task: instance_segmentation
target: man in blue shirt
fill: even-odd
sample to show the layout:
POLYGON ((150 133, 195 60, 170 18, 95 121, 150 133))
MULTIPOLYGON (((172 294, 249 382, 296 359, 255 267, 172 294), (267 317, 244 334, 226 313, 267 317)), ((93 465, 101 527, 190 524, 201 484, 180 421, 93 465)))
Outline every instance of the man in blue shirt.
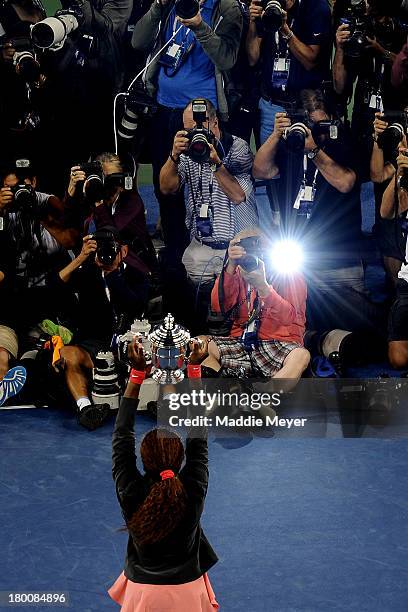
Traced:
POLYGON ((182 126, 183 110, 192 98, 205 98, 211 101, 218 111, 220 119, 224 121, 228 120, 228 107, 225 92, 228 77, 227 72, 234 66, 238 54, 242 29, 242 15, 237 0, 201 0, 197 14, 190 19, 182 19, 176 15, 175 0, 155 0, 150 9, 135 26, 131 45, 136 49, 147 52, 153 57, 173 36, 172 41, 146 71, 145 80, 147 91, 158 100, 159 108, 153 120, 151 139, 152 151, 153 177, 156 197, 160 205, 161 225, 170 260, 179 261, 188 241, 185 225, 185 207, 182 193, 166 196, 160 193, 159 180, 160 170, 171 151, 174 135, 182 126))
POLYGON ((262 96, 259 103, 261 124, 261 143, 263 144, 273 131, 276 113, 299 108, 299 95, 301 90, 320 88, 324 79, 330 77, 329 65, 331 44, 331 12, 328 0, 283 0, 282 27, 276 32, 266 31, 263 19, 264 10, 261 5, 261 0, 252 0, 250 7, 250 24, 247 37, 247 50, 250 64, 254 65, 262 61, 262 96))

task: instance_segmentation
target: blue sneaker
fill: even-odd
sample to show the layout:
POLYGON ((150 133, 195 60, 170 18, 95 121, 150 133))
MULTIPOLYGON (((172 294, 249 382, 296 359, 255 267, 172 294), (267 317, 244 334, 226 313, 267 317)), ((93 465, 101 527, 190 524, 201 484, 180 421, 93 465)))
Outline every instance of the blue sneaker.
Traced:
POLYGON ((27 377, 26 369, 24 367, 19 365, 10 369, 6 374, 3 379, 0 383, 0 407, 9 399, 13 397, 19 393, 23 387, 26 381, 27 377))

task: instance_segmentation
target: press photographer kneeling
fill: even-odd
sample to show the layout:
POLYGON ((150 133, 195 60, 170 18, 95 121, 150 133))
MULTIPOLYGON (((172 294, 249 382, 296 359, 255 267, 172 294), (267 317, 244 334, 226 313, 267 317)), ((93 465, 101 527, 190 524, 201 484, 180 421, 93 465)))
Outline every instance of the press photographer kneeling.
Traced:
POLYGON ((302 275, 298 272, 286 274, 280 269, 279 263, 282 259, 281 249, 288 247, 287 243, 272 243, 257 228, 241 231, 230 243, 227 262, 215 284, 212 293, 212 311, 224 315, 231 328, 229 337, 215 336, 203 338, 207 355, 201 364, 220 373, 224 376, 244 378, 250 377, 291 379, 297 381, 309 364, 310 354, 303 346, 307 289, 302 275))

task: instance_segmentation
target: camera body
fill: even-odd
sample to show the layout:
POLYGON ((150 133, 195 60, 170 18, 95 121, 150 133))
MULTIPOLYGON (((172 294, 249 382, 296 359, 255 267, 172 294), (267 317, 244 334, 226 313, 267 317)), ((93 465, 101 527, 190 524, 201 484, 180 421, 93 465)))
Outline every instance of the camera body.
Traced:
POLYGON ((289 150, 293 152, 299 152, 304 150, 306 140, 308 133, 308 129, 311 129, 312 125, 305 110, 299 110, 289 114, 286 114, 291 121, 291 126, 285 130, 283 137, 289 150))
POLYGON ((365 0, 351 0, 351 4, 346 13, 346 16, 340 20, 341 24, 345 24, 349 26, 350 33, 350 37, 344 45, 344 52, 348 57, 359 58, 368 43, 368 38, 373 38, 374 36, 372 19, 366 14, 366 5, 365 0))
POLYGON ((80 165, 80 169, 85 173, 86 177, 83 187, 83 192, 84 194, 90 202, 97 202, 103 200, 105 196, 121 187, 127 191, 131 190, 133 187, 133 179, 130 175, 121 172, 104 175, 102 164, 98 161, 92 161, 80 165))
POLYGON ((262 0, 261 4, 264 11, 261 20, 262 27, 265 32, 269 32, 274 33, 278 31, 283 25, 283 14, 286 9, 287 5, 286 0, 262 0))
POLYGON ((336 141, 340 140, 343 127, 342 121, 335 119, 329 119, 327 120, 323 120, 312 124, 311 129, 312 135, 315 142, 322 144, 328 139, 332 141, 336 141))
POLYGON ((113 232, 108 229, 100 229, 89 235, 91 239, 97 241, 97 247, 96 254, 100 262, 105 266, 112 266, 116 258, 120 251, 121 246, 113 232))
POLYGON ((389 125, 387 127, 378 137, 377 144, 382 149, 387 149, 391 151, 395 151, 401 141, 408 131, 408 114, 404 111, 391 111, 386 113, 380 118, 389 125))
POLYGON ((17 212, 25 210, 33 210, 37 202, 36 192, 32 186, 23 182, 18 182, 20 183, 10 188, 14 196, 11 212, 17 212))
MULTIPOLYGON (((13 56, 13 64, 17 73, 29 84, 36 82, 40 77, 41 72, 40 65, 31 40, 29 36, 16 36, 6 42, 16 50, 13 56)), ((7 47, 1 44, 0 48, 3 49, 7 47)))
POLYGON ((192 102, 193 119, 197 126, 187 131, 186 137, 189 141, 189 145, 186 154, 191 159, 197 163, 201 164, 209 162, 210 154, 210 144, 215 145, 216 139, 214 135, 209 129, 203 127, 204 122, 207 121, 207 107, 205 99, 197 99, 192 102))
POLYGON ((239 259, 238 264, 247 272, 251 272, 257 269, 259 265, 259 260, 261 259, 262 249, 261 240, 259 236, 252 236, 240 239, 239 245, 246 251, 246 255, 245 255, 239 259))

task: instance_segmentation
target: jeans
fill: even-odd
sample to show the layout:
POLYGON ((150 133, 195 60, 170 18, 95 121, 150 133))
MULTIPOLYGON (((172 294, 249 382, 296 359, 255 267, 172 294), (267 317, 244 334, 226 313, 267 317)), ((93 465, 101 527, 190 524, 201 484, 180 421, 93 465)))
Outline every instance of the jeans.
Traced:
POLYGON ((277 105, 265 100, 264 98, 260 98, 259 104, 260 116, 260 140, 261 146, 272 133, 274 128, 275 117, 276 113, 281 112, 285 112, 285 109, 281 106, 277 105))

